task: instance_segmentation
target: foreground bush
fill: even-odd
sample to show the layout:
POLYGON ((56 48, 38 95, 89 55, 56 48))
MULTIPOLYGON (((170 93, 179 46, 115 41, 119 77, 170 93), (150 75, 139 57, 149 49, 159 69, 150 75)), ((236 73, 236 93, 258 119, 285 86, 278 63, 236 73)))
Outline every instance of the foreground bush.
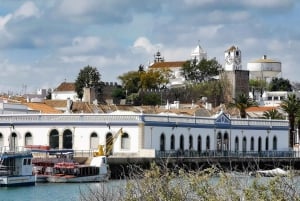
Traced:
POLYGON ((212 168, 201 171, 186 171, 180 168, 176 171, 166 168, 162 168, 153 164, 149 170, 142 170, 137 168, 133 168, 129 176, 124 182, 124 186, 109 188, 103 183, 96 189, 88 188, 85 193, 81 193, 81 201, 87 201, 108 200, 112 201, 116 200, 133 201, 221 201, 281 201, 300 201, 300 196, 299 192, 300 184, 291 174, 289 177, 274 177, 272 178, 250 177, 246 175, 240 175, 222 172, 215 168, 212 168))

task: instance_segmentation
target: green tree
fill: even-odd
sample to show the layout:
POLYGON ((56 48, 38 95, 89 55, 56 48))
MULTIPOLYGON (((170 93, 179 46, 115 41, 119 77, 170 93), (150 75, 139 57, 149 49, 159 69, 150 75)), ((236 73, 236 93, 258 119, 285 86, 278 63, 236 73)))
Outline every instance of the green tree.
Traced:
POLYGON ((273 78, 269 84, 269 90, 272 91, 292 91, 292 86, 289 81, 288 79, 279 78, 275 77, 276 78, 273 78))
POLYGON ((126 98, 126 93, 123 88, 119 87, 115 89, 112 91, 112 96, 114 100, 114 102, 118 102, 119 101, 122 99, 126 98))
POLYGON ((294 139, 295 123, 296 115, 299 110, 300 106, 300 104, 299 100, 294 93, 288 95, 287 99, 284 99, 280 105, 284 112, 285 111, 287 114, 288 118, 290 127, 289 132, 289 144, 291 148, 293 145, 294 139))
POLYGON ((222 66, 214 59, 209 60, 203 59, 198 63, 197 63, 195 59, 194 60, 190 60, 185 62, 182 67, 182 74, 185 78, 187 80, 193 83, 198 83, 210 80, 214 76, 218 75, 220 70, 222 66))
POLYGON ((97 69, 96 67, 92 67, 88 65, 82 69, 80 71, 75 82, 75 90, 78 96, 78 98, 82 99, 83 95, 83 88, 86 87, 90 88, 94 88, 98 95, 100 95, 102 90, 101 75, 97 69))
POLYGON ((141 84, 141 80, 140 76, 141 72, 135 71, 130 71, 126 73, 123 73, 125 74, 119 76, 118 79, 120 79, 122 83, 122 87, 126 90, 128 95, 132 93, 137 93, 139 91, 141 84))
POLYGON ((241 94, 236 97, 238 98, 233 98, 233 100, 234 102, 229 103, 229 107, 234 107, 238 109, 240 113, 240 117, 242 118, 246 118, 247 114, 246 113, 246 109, 253 106, 257 106, 257 103, 254 101, 248 96, 244 94, 241 94))
POLYGON ((263 117, 266 119, 284 119, 284 117, 278 110, 274 109, 273 109, 269 111, 266 111, 263 113, 263 117))

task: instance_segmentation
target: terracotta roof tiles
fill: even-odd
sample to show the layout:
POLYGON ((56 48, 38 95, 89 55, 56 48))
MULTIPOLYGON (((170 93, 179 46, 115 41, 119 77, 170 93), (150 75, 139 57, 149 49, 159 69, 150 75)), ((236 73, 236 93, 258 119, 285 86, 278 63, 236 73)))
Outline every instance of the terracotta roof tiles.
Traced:
POLYGON ((171 62, 157 62, 150 66, 149 68, 155 69, 160 68, 172 68, 177 67, 175 68, 182 67, 185 62, 186 61, 173 61, 171 62))
POLYGON ((60 84, 54 91, 75 91, 75 83, 72 83, 64 82, 60 84))

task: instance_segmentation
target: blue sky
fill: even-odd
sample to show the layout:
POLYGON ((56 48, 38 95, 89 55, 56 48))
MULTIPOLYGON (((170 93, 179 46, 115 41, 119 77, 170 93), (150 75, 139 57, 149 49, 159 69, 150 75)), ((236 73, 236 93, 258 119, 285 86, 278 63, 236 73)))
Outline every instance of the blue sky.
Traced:
POLYGON ((247 68, 247 63, 263 56, 282 61, 282 77, 293 82, 299 82, 300 68, 300 21, 300 1, 294 0, 249 0, 245 1, 227 0, 154 0, 149 1, 133 0, 34 0, 30 1, 16 0, 0 0, 0 92, 12 91, 18 93, 27 92, 34 92, 40 88, 56 88, 62 81, 74 82, 80 70, 87 65, 97 67, 101 75, 101 80, 107 82, 118 81, 117 77, 126 72, 137 69, 140 64, 147 66, 153 59, 155 52, 159 50, 162 54, 166 61, 180 61, 190 59, 191 52, 199 43, 207 53, 209 58, 216 57, 220 64, 224 64, 224 51, 233 45, 238 46, 242 53, 243 70, 247 68))

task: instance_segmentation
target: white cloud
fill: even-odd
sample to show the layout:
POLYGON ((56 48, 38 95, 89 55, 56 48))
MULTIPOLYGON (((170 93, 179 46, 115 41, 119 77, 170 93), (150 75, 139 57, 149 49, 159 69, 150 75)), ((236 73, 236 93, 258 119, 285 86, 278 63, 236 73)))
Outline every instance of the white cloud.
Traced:
POLYGON ((100 47, 101 41, 99 38, 91 36, 86 37, 82 37, 78 36, 80 37, 76 37, 72 40, 72 44, 69 46, 64 47, 60 49, 60 51, 62 54, 71 55, 75 55, 87 53, 95 50, 100 47))
POLYGON ((23 18, 34 17, 38 17, 42 14, 41 13, 34 3, 30 1, 29 1, 27 2, 26 2, 18 9, 14 12, 14 17, 17 18, 23 18))
POLYGON ((148 38, 144 37, 140 37, 136 39, 133 45, 133 47, 136 51, 141 50, 151 54, 155 53, 157 51, 162 48, 162 44, 152 44, 149 40, 148 38))

